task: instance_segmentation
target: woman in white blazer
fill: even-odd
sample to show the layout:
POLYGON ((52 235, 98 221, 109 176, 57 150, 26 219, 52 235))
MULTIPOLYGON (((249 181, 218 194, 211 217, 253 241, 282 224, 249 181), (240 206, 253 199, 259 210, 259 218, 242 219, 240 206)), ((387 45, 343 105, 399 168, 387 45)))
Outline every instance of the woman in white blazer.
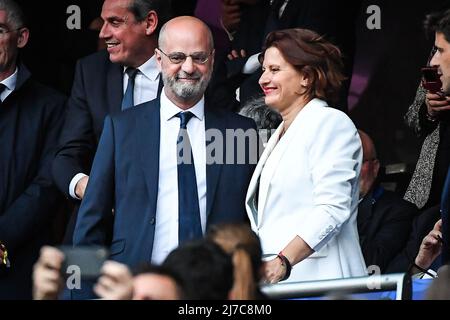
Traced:
POLYGON ((263 73, 259 82, 265 94, 265 103, 282 114, 283 121, 267 144, 253 175, 246 198, 246 206, 252 229, 259 235, 264 253, 269 259, 265 264, 265 281, 273 284, 285 279, 290 282, 341 278, 366 275, 366 267, 360 247, 356 223, 359 188, 358 183, 362 158, 361 142, 356 129, 351 120, 342 112, 327 106, 325 100, 332 101, 336 99, 343 77, 340 70, 342 65, 339 49, 311 31, 302 29, 290 29, 273 32, 267 37, 262 61, 263 73))

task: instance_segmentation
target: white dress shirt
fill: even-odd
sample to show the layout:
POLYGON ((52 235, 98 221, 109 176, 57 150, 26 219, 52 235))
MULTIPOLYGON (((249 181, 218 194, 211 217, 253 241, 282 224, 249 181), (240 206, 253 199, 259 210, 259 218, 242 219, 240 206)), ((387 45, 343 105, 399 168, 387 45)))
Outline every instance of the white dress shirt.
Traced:
MULTIPOLYGON (((178 186, 177 163, 177 139, 180 126, 180 119, 174 116, 180 112, 187 111, 179 108, 168 99, 163 90, 161 94, 160 130, 160 147, 159 170, 158 193, 157 201, 155 235, 151 262, 155 264, 160 264, 172 250, 178 246, 178 186)), ((188 110, 194 114, 187 125, 187 129, 192 148, 196 175, 201 225, 204 234, 206 227, 206 154, 205 131, 204 102, 204 97, 198 103, 188 110)))
MULTIPOLYGON (((159 84, 159 78, 160 74, 157 66, 155 54, 152 57, 139 67, 137 68, 139 71, 136 75, 135 79, 135 83, 133 95, 134 105, 136 105, 153 100, 157 97, 158 88, 159 84)), ((126 68, 123 69, 124 74, 123 79, 123 93, 125 94, 126 89, 128 84, 128 76, 126 72, 125 73, 126 68)))
POLYGON ((18 70, 17 66, 14 72, 14 73, 7 78, 0 82, 1 83, 4 85, 5 85, 5 89, 3 91, 0 96, 1 101, 3 102, 14 90, 16 86, 18 71, 18 70))
MULTIPOLYGON (((160 74, 157 66, 155 54, 152 57, 139 67, 138 66, 139 71, 136 75, 135 80, 134 93, 133 91, 134 105, 136 105, 150 101, 156 98, 158 93, 159 81, 160 74)), ((76 184, 84 177, 88 175, 84 173, 77 173, 72 179, 69 186, 69 193, 74 199, 79 199, 75 193, 76 184)), ((123 93, 125 93, 128 83, 128 76, 126 72, 125 73, 126 68, 124 66, 123 71, 123 93)))

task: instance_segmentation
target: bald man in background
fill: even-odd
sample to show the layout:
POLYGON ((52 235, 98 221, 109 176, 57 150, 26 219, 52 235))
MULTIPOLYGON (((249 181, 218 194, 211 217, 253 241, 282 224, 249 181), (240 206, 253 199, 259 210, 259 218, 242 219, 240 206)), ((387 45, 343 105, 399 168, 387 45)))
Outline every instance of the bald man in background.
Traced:
POLYGON ((360 177, 360 201, 358 209, 357 223, 361 246, 367 267, 373 265, 380 267, 380 272, 384 273, 388 264, 393 258, 406 244, 411 229, 413 217, 417 214, 417 208, 412 204, 402 199, 402 197, 393 192, 384 189, 377 181, 380 165, 372 139, 364 132, 359 129, 359 132, 363 148, 363 162, 360 177))

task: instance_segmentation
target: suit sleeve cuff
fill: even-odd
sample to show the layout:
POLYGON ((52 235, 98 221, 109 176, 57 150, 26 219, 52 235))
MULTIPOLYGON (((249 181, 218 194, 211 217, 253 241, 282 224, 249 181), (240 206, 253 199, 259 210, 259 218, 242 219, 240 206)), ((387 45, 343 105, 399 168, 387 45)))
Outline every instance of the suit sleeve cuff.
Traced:
POLYGON ((75 192, 75 188, 77 184, 82 178, 87 177, 87 175, 82 173, 77 173, 72 179, 69 185, 69 193, 72 198, 79 200, 81 200, 80 198, 76 196, 75 192))

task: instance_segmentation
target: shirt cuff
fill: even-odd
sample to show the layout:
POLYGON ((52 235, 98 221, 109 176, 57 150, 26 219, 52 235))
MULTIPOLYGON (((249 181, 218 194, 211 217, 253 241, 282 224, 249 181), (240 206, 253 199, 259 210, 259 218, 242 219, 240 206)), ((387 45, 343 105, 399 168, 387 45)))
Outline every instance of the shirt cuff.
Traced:
POLYGON ((233 41, 234 39, 234 32, 230 32, 224 25, 223 23, 223 19, 221 17, 220 22, 220 24, 222 28, 225 32, 226 33, 229 40, 229 41, 233 41))
POLYGON ((245 74, 251 74, 255 72, 261 65, 258 59, 260 52, 249 57, 242 70, 242 73, 245 74))
POLYGON ((77 173, 72 179, 69 185, 69 193, 72 198, 79 200, 81 200, 80 198, 76 196, 75 191, 76 184, 83 178, 88 176, 87 175, 82 173, 77 173))

